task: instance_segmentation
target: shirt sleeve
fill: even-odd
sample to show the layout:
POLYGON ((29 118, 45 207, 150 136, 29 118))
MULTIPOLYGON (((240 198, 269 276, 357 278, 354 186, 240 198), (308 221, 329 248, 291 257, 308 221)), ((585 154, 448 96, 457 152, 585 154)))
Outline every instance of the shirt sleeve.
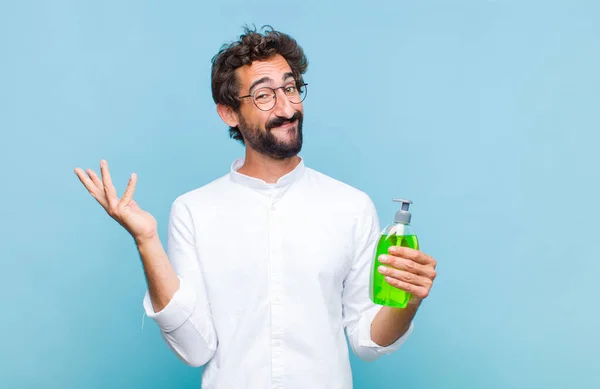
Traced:
POLYGON ((366 361, 373 361, 382 355, 389 354, 399 349, 413 330, 413 322, 407 331, 393 343, 387 346, 380 346, 371 339, 371 325, 381 306, 373 303, 369 297, 370 275, 373 257, 380 233, 380 227, 375 207, 371 199, 365 194, 366 199, 363 211, 358 218, 356 229, 358 233, 355 239, 355 255, 351 269, 344 281, 343 296, 343 319, 350 345, 354 353, 360 358, 366 361))
POLYGON ((204 281, 199 265, 195 243, 195 237, 191 215, 187 206, 178 199, 172 204, 168 226, 167 255, 180 281, 180 286, 168 304, 159 312, 154 311, 148 290, 143 298, 143 305, 146 315, 155 321, 159 327, 162 335, 170 349, 183 361, 190 366, 201 366, 205 364, 213 357, 218 343, 204 281))

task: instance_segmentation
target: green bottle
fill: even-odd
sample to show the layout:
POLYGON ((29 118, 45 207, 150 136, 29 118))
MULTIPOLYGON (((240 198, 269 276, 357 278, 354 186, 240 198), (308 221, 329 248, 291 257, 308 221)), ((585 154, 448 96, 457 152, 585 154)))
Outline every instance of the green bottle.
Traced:
POLYGON ((378 271, 379 266, 383 265, 378 259, 381 254, 389 254, 388 249, 392 246, 403 246, 419 250, 418 240, 414 230, 410 224, 411 219, 411 215, 409 211, 409 205, 413 201, 401 199, 393 199, 393 201, 401 203, 401 209, 397 211, 394 221, 383 229, 375 251, 370 280, 370 299, 376 304, 400 308, 405 308, 411 296, 408 292, 401 290, 385 281, 385 276, 378 271))

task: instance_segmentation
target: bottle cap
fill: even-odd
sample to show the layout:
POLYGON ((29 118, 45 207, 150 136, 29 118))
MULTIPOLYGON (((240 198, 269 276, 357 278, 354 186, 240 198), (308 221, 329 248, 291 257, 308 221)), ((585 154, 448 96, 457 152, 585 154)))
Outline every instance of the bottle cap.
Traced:
POLYGON ((403 199, 393 199, 394 202, 400 202, 401 204, 401 209, 396 212, 395 217, 395 222, 397 223, 406 224, 410 224, 411 218, 411 214, 409 211, 409 205, 412 204, 412 201, 403 199))

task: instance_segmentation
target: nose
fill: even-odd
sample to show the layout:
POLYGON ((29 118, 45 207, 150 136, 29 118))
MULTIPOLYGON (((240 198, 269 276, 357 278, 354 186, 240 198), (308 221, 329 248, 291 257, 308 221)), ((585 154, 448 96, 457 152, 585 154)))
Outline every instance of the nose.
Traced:
POLYGON ((276 116, 286 118, 291 118, 299 108, 298 106, 302 103, 296 104, 291 103, 288 97, 287 97, 282 89, 278 89, 276 92, 277 94, 276 103, 274 109, 273 107, 273 112, 276 116))

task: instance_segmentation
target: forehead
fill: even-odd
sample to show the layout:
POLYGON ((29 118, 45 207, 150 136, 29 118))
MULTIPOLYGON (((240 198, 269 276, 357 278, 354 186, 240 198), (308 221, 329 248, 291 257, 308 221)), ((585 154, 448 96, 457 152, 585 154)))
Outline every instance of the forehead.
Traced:
POLYGON ((280 54, 262 61, 255 61, 248 65, 243 66, 237 69, 236 72, 241 85, 241 90, 248 90, 251 84, 258 80, 266 77, 271 79, 271 82, 277 83, 281 82, 284 75, 293 71, 285 59, 280 54))

